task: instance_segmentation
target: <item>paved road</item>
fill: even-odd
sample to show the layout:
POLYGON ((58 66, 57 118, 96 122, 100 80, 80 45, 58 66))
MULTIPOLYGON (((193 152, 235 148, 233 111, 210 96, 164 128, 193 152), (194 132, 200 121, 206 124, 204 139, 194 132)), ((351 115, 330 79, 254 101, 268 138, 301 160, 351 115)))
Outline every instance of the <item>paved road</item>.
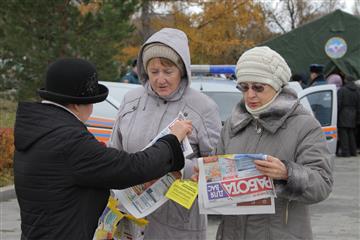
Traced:
MULTIPOLYGON (((312 214, 312 220, 314 239, 321 240, 356 240, 360 239, 360 157, 354 158, 336 158, 334 172, 335 184, 333 192, 328 199, 320 203, 311 206, 312 214)), ((8 201, 0 202, 0 240, 11 240, 20 239, 20 220, 18 204, 16 198, 8 201)), ((209 217, 208 240, 215 239, 216 229, 220 219, 216 217, 209 217)))

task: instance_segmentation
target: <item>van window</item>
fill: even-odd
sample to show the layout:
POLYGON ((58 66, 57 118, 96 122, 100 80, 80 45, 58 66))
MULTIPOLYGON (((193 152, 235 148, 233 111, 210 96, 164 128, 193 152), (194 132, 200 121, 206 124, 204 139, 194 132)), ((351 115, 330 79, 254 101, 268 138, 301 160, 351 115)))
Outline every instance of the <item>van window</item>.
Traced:
POLYGON ((320 122, 321 126, 329 126, 331 125, 332 113, 332 100, 333 96, 332 95, 332 91, 322 91, 318 92, 312 93, 306 96, 309 102, 315 117, 316 117, 319 122, 320 122))
POLYGON ((242 96, 241 92, 237 91, 238 92, 211 92, 203 91, 203 93, 207 95, 215 101, 219 108, 219 111, 222 122, 223 122, 229 117, 230 117, 232 111, 236 104, 241 101, 242 96))

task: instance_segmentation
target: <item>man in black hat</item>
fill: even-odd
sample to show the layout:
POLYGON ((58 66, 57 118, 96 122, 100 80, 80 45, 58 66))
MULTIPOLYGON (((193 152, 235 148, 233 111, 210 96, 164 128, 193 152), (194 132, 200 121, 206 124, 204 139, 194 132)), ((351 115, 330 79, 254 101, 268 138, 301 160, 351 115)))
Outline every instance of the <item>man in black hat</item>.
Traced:
POLYGON ((109 195, 109 189, 122 189, 158 178, 172 171, 178 171, 184 167, 184 157, 179 143, 191 130, 191 121, 179 121, 172 127, 172 133, 161 138, 152 146, 143 151, 132 154, 104 146, 88 131, 84 123, 92 112, 93 104, 104 100, 108 94, 108 89, 104 86, 99 84, 96 69, 92 64, 84 60, 68 58, 58 60, 49 66, 46 77, 45 88, 38 90, 39 95, 44 99, 41 103, 19 103, 15 126, 15 150, 14 165, 15 187, 21 213, 22 239, 92 239, 98 219, 107 203, 109 195))
POLYGON ((310 68, 310 79, 308 87, 312 86, 328 84, 327 83, 323 73, 324 67, 323 65, 319 64, 312 64, 308 67, 310 68))

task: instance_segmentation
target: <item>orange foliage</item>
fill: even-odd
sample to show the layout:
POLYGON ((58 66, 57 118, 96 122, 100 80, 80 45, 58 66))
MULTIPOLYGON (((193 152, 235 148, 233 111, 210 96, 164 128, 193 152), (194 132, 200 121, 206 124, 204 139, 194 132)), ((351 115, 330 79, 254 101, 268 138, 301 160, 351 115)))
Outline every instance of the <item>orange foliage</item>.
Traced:
POLYGON ((242 52, 263 41, 269 31, 266 27, 264 15, 259 4, 251 0, 219 0, 217 1, 200 1, 203 5, 203 12, 196 14, 187 15, 174 5, 172 12, 172 19, 156 19, 152 21, 152 25, 155 29, 159 29, 163 27, 174 27, 183 30, 188 36, 190 44, 192 63, 197 64, 235 64, 242 52))
MULTIPOLYGON (((203 0, 194 1, 203 10, 198 13, 191 13, 184 11, 186 8, 186 3, 175 4, 170 1, 165 1, 167 6, 171 7, 168 14, 151 15, 149 19, 150 23, 151 32, 155 32, 165 27, 170 27, 177 28, 185 32, 189 39, 192 64, 235 64, 241 54, 246 50, 268 39, 272 35, 265 23, 265 14, 257 0, 219 0, 215 1, 203 0)), ((121 56, 120 54, 114 59, 122 63, 127 62, 137 56, 139 50, 144 40, 139 37, 142 27, 140 17, 134 19, 134 24, 137 29, 129 41, 123 45, 119 46, 122 52, 121 56)))
POLYGON ((94 0, 86 4, 82 3, 79 7, 79 12, 80 10, 81 15, 85 15, 89 13, 95 13, 99 10, 101 6, 102 0, 94 0))
POLYGON ((114 59, 118 61, 123 63, 128 62, 129 59, 133 59, 136 58, 140 49, 140 46, 127 46, 120 51, 122 51, 121 55, 117 55, 114 59))
POLYGON ((9 128, 1 128, 0 131, 0 171, 3 171, 3 169, 12 168, 13 164, 14 150, 14 144, 13 129, 9 128))

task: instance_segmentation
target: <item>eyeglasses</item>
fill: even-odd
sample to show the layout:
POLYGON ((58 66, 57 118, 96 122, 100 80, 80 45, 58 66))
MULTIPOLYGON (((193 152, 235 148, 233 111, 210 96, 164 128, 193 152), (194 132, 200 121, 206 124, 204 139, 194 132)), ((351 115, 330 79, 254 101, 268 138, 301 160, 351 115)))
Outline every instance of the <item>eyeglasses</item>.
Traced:
POLYGON ((242 82, 238 84, 237 84, 236 88, 240 90, 242 92, 247 92, 250 88, 255 92, 260 93, 264 91, 265 89, 265 85, 260 83, 256 83, 250 84, 242 82))

